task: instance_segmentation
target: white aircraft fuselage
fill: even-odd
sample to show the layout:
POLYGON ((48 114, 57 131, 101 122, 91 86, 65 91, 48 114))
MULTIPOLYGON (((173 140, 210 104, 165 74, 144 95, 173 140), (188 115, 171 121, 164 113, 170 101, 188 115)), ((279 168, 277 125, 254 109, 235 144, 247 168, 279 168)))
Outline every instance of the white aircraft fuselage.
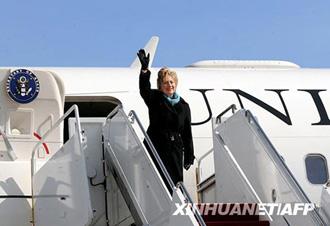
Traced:
MULTIPOLYGON (((328 87, 330 83, 330 70, 322 69, 310 69, 292 68, 284 69, 224 68, 172 68, 177 72, 179 79, 177 91, 189 104, 191 108, 195 154, 197 158, 212 148, 211 117, 215 117, 233 103, 239 108, 243 107, 252 111, 257 118, 260 124, 302 187, 313 202, 319 202, 322 185, 310 183, 307 178, 305 159, 308 154, 319 154, 326 159, 330 159, 329 149, 330 145, 330 121, 329 117, 330 107, 330 91, 328 87)), ((147 108, 139 94, 138 80, 139 76, 139 68, 46 68, 42 69, 53 71, 63 79, 66 89, 66 96, 110 96, 120 101, 127 112, 132 109, 137 112, 146 128, 148 124, 148 115, 147 108)), ((151 84, 152 88, 156 88, 156 81, 158 68, 152 68, 151 84)), ((224 116, 229 117, 230 112, 224 116)))
MULTIPOLYGON (((251 110, 295 177, 312 201, 318 203, 320 199, 322 184, 312 184, 307 177, 305 159, 309 154, 315 154, 323 156, 326 160, 330 159, 330 121, 329 117, 330 107, 330 70, 324 69, 280 68, 255 68, 251 67, 231 68, 214 68, 188 67, 186 68, 171 68, 177 72, 179 80, 177 91, 189 104, 191 108, 195 154, 197 159, 212 148, 212 129, 211 118, 216 116, 222 112, 229 106, 233 104, 240 108, 251 110)), ((51 71, 57 74, 64 82, 66 96, 84 97, 93 96, 110 96, 122 104, 126 112, 134 108, 146 128, 148 124, 148 113, 147 108, 139 94, 138 82, 140 69, 136 67, 129 68, 25 68, 30 70, 37 69, 51 71)), ((152 68, 151 84, 152 88, 156 88, 156 79, 159 68, 152 68)), ((194 182, 185 181, 188 186, 195 186, 194 182)), ((224 117, 229 117, 231 113, 227 113, 224 117)))

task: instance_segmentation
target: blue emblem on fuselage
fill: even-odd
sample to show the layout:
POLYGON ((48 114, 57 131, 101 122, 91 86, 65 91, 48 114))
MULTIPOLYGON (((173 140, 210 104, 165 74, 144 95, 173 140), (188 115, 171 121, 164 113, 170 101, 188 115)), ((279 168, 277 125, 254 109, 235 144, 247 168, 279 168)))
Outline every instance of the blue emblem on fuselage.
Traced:
POLYGON ((30 71, 25 69, 19 69, 10 73, 10 74, 7 80, 6 87, 7 92, 11 99, 18 103, 25 104, 32 102, 38 95, 40 89, 40 85, 38 80, 36 76, 30 71))

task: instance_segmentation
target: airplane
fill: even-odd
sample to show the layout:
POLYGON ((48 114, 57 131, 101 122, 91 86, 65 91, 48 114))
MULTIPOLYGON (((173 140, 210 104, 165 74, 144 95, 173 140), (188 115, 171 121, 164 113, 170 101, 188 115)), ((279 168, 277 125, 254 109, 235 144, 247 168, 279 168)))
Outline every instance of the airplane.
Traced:
MULTIPOLYGON (((179 79, 177 92, 191 105, 192 125, 196 163, 184 176, 184 184, 195 202, 200 201, 206 202, 217 201, 216 192, 208 188, 216 189, 215 184, 221 184, 213 175, 217 167, 217 163, 213 157, 215 118, 229 108, 234 111, 247 109, 251 111, 281 159, 311 202, 320 207, 322 194, 329 179, 329 169, 327 161, 330 157, 329 151, 330 143, 330 121, 328 113, 330 109, 330 92, 327 87, 330 81, 330 69, 320 69, 302 68, 298 65, 287 61, 241 61, 205 60, 194 63, 183 68, 172 68, 177 72, 179 79)), ((87 129, 92 129, 92 123, 102 125, 113 116, 109 117, 109 113, 121 107, 121 114, 127 114, 133 109, 145 129, 148 125, 148 111, 139 93, 138 83, 140 67, 137 57, 128 68, 71 68, 49 67, 40 68, 22 67, 0 67, 2 90, 0 112, 0 129, 2 135, 0 165, 2 173, 0 174, 2 197, 0 208, 4 215, 9 215, 5 208, 24 205, 21 215, 26 216, 24 221, 14 220, 15 214, 5 221, 9 225, 44 225, 39 222, 58 222, 55 218, 65 219, 65 213, 59 216, 53 216, 42 209, 33 208, 34 213, 39 211, 47 217, 31 220, 31 214, 26 211, 31 205, 31 201, 9 202, 5 195, 14 190, 23 194, 30 194, 29 189, 20 187, 13 179, 24 180, 17 175, 30 167, 30 161, 25 162, 8 176, 7 171, 13 170, 10 160, 30 159, 30 153, 12 152, 5 140, 10 141, 17 147, 27 146, 32 149, 37 141, 44 146, 43 152, 38 146, 34 154, 38 160, 52 159, 57 153, 53 151, 62 148, 63 142, 70 141, 79 120, 71 118, 67 120, 65 125, 60 125, 47 141, 44 137, 47 133, 43 126, 51 129, 66 111, 71 110, 74 104, 79 110, 80 121, 85 133, 89 149, 107 144, 99 139, 97 144, 92 142, 96 133, 89 133, 87 129), (8 87, 11 77, 24 72, 38 75, 40 82, 35 88, 35 92, 45 95, 38 105, 12 102, 16 95, 8 97, 8 87), (58 92, 46 84, 42 76, 51 76, 49 80, 58 86, 58 92), (43 112, 48 109, 55 112, 47 118, 43 112), (52 102, 46 91, 53 94, 56 101, 52 102), (23 118, 30 118, 31 122, 24 124, 23 118), (34 124, 38 121, 39 125, 38 130, 34 124), (34 141, 26 145, 27 140, 34 141)), ((153 59, 155 55, 159 38, 153 36, 144 48, 151 55, 150 64, 152 88, 156 88, 156 78, 159 68, 152 67, 153 59)), ((103 171, 101 165, 87 171, 89 182, 97 188, 89 196, 98 196, 102 189, 95 184, 102 180, 98 171, 103 171)), ((122 225, 129 225, 134 222, 126 223, 128 215, 120 216, 126 207, 119 207, 111 213, 121 220, 122 225)), ((110 225, 103 215, 99 214, 85 225, 110 225)), ((47 168, 46 161, 33 162, 32 176, 39 169, 47 168)), ((28 98, 33 89, 21 85, 18 89, 21 95, 28 98)), ((92 164, 93 155, 88 154, 87 161, 77 168, 92 164)), ((232 113, 226 112, 222 120, 230 119, 232 113)), ((100 208, 94 200, 94 214, 100 208)), ((49 190, 52 185, 61 186, 54 181, 50 181, 49 190)), ((139 138, 143 135, 143 131, 138 133, 139 138)), ((118 203, 125 203, 117 197, 118 203)), ((81 181, 87 180, 79 176, 81 181)), ((66 195, 59 198, 65 200, 66 195)), ((30 179, 27 184, 36 179, 30 179)), ((106 206, 104 199, 101 203, 106 206)), ((83 195, 89 195, 82 191, 83 195)))

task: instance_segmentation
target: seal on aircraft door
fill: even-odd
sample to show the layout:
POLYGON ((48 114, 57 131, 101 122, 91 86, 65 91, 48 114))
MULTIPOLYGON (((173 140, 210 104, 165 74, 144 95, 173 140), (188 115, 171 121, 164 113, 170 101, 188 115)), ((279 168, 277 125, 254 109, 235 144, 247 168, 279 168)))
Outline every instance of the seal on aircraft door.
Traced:
POLYGON ((25 69, 19 69, 10 73, 7 80, 6 85, 6 90, 11 99, 17 102, 22 104, 26 104, 31 102, 37 97, 40 90, 40 86, 38 78, 30 71, 25 69))

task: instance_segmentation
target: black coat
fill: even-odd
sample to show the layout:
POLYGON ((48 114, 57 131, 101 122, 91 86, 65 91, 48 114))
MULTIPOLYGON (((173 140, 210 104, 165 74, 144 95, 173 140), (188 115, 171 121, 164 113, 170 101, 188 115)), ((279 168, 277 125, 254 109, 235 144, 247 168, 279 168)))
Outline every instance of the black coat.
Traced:
POLYGON ((179 102, 173 106, 171 104, 160 90, 151 89, 150 81, 150 72, 149 70, 145 73, 141 72, 139 82, 140 93, 149 110, 149 125, 147 132, 166 168, 175 184, 180 181, 183 181, 183 159, 185 164, 193 164, 194 158, 194 153, 191 128, 191 115, 188 103, 181 97, 179 102))

